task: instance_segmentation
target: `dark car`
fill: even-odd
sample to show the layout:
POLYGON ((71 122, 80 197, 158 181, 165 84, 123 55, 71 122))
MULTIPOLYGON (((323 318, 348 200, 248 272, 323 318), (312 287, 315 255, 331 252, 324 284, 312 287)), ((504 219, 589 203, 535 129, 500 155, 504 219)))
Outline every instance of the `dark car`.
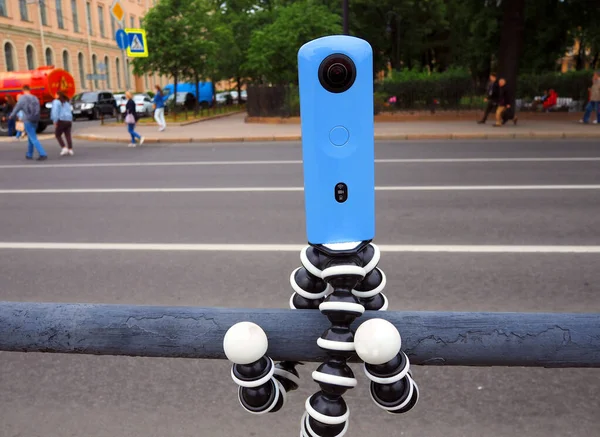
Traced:
POLYGON ((98 119, 102 115, 106 116, 117 117, 117 104, 113 94, 111 92, 103 91, 93 91, 80 93, 74 96, 71 101, 73 112, 73 118, 76 119, 82 117, 86 117, 90 119, 98 119))

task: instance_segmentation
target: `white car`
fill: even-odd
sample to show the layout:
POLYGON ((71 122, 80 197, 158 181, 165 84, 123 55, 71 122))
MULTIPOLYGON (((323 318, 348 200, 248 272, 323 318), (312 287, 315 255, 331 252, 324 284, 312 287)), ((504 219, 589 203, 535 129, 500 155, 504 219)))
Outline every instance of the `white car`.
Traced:
MULTIPOLYGON (((151 116, 153 112, 153 104, 150 98, 147 94, 137 94, 132 97, 136 105, 136 112, 142 116, 151 116)), ((117 100, 120 112, 124 115, 127 99, 123 98, 124 99, 117 100)))
MULTIPOLYGON (((227 100, 227 96, 230 95, 233 102, 234 103, 239 103, 238 95, 238 91, 231 91, 227 92, 223 92, 217 93, 215 97, 218 104, 225 104, 227 100)), ((247 100, 247 91, 242 89, 241 93, 242 99, 243 101, 247 100)))

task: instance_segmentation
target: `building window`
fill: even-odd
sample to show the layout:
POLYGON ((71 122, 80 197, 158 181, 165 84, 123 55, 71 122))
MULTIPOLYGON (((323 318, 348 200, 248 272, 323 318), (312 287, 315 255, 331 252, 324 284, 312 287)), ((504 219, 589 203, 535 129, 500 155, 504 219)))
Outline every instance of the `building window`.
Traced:
POLYGON ((6 4, 6 0, 0 0, 0 16, 8 17, 7 11, 6 4))
MULTIPOLYGON (((92 73, 93 75, 97 75, 97 58, 95 54, 93 55, 92 56, 92 73)), ((96 89, 99 87, 98 84, 98 80, 96 79, 94 79, 94 85, 96 89)))
POLYGON ((4 46, 4 53, 5 57, 6 69, 8 71, 15 71, 14 57, 14 50, 12 44, 8 42, 6 42, 4 46))
POLYGON ((111 16, 111 29, 112 37, 115 41, 116 39, 116 29, 115 20, 111 13, 110 18, 111 16))
POLYGON ((88 33, 89 35, 93 35, 92 29, 91 12, 91 4, 90 2, 86 2, 86 11, 87 19, 88 33))
POLYGON ((130 22, 131 28, 135 28, 135 18, 132 14, 130 17, 130 22))
POLYGON ((79 32, 78 16, 77 5, 77 0, 71 0, 72 17, 74 32, 79 32))
POLYGON ((101 37, 105 38, 106 37, 105 33, 104 20, 104 11, 102 6, 98 6, 98 15, 99 21, 100 33, 101 37))
POLYGON ((120 66, 120 62, 119 58, 116 58, 115 60, 116 70, 117 86, 118 90, 121 90, 121 83, 120 66))
POLYGON ((149 90, 150 89, 149 84, 148 76, 146 73, 145 78, 145 86, 146 90, 149 90))
POLYGON ((78 63, 80 80, 81 88, 84 89, 86 88, 85 74, 84 57, 82 53, 78 53, 78 63))
POLYGON ((64 25, 62 9, 62 0, 56 0, 56 7, 57 21, 59 29, 65 29, 64 25))
POLYGON ((33 47, 31 45, 27 45, 26 49, 26 53, 27 65, 28 70, 32 70, 35 69, 35 59, 33 47))
POLYGON ((119 58, 116 58, 115 61, 115 68, 117 72, 117 87, 120 91, 121 89, 121 61, 119 61, 119 58))
POLYGON ((131 85, 130 64, 129 59, 127 59, 126 62, 126 84, 128 81, 131 85))
POLYGON ((62 55, 63 61, 63 69, 68 72, 70 71, 69 66, 69 52, 68 54, 67 50, 64 50, 62 55))
POLYGON ((39 3, 41 19, 41 21, 44 26, 48 26, 48 23, 46 9, 45 0, 40 0, 39 3))
POLYGON ((105 56, 104 60, 105 68, 106 80, 106 84, 107 88, 111 89, 110 76, 110 69, 109 60, 108 56, 105 56))
POLYGON ((25 21, 29 21, 28 14, 28 12, 26 0, 19 0, 19 8, 20 12, 21 20, 25 21))
POLYGON ((46 48, 45 54, 46 64, 48 66, 52 66, 53 64, 53 54, 51 49, 50 48, 46 48))

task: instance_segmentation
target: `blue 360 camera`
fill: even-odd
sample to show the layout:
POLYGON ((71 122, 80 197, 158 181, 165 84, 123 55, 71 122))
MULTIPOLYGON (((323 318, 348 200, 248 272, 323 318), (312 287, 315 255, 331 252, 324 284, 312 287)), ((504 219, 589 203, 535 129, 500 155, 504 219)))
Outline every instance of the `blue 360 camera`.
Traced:
POLYGON ((373 60, 372 49, 369 43, 359 38, 343 35, 334 35, 313 40, 302 46, 298 53, 301 127, 303 156, 306 227, 308 243, 315 245, 328 245, 357 243, 373 240, 375 232, 374 128, 373 91, 373 60))

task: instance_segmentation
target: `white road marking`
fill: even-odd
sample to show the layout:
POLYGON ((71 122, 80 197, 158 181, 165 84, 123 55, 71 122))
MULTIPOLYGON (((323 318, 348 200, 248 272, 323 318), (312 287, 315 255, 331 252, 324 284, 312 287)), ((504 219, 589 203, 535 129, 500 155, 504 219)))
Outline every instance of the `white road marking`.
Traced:
MULTIPOLYGON (((115 167, 192 166, 239 165, 298 165, 302 164, 302 160, 258 160, 254 161, 183 161, 161 162, 125 162, 103 163, 69 163, 55 164, 45 163, 41 165, 29 164, 0 165, 0 169, 33 169, 66 168, 115 167)), ((466 158, 398 159, 376 159, 375 162, 381 164, 408 164, 415 163, 419 164, 442 163, 504 163, 527 162, 596 162, 600 161, 600 157, 526 157, 524 158, 466 158)))
MULTIPOLYGON (((0 190, 0 194, 79 194, 84 193, 88 194, 97 193, 111 194, 120 193, 229 193, 252 192, 303 192, 304 187, 198 187, 196 188, 92 188, 70 189, 6 189, 0 190)), ((514 190, 518 191, 529 190, 599 190, 600 185, 594 185, 476 185, 454 186, 381 186, 375 187, 375 191, 507 191, 514 190)))
MULTIPOLYGON (((300 252, 307 244, 165 244, 139 243, 63 243, 41 242, 0 242, 0 250, 18 249, 49 250, 102 250, 125 251, 195 251, 199 252, 210 251, 245 252, 300 252)), ((592 254, 600 254, 600 246, 547 245, 416 245, 377 245, 382 252, 402 253, 409 252, 451 253, 535 253, 562 254, 569 253, 592 254)))

